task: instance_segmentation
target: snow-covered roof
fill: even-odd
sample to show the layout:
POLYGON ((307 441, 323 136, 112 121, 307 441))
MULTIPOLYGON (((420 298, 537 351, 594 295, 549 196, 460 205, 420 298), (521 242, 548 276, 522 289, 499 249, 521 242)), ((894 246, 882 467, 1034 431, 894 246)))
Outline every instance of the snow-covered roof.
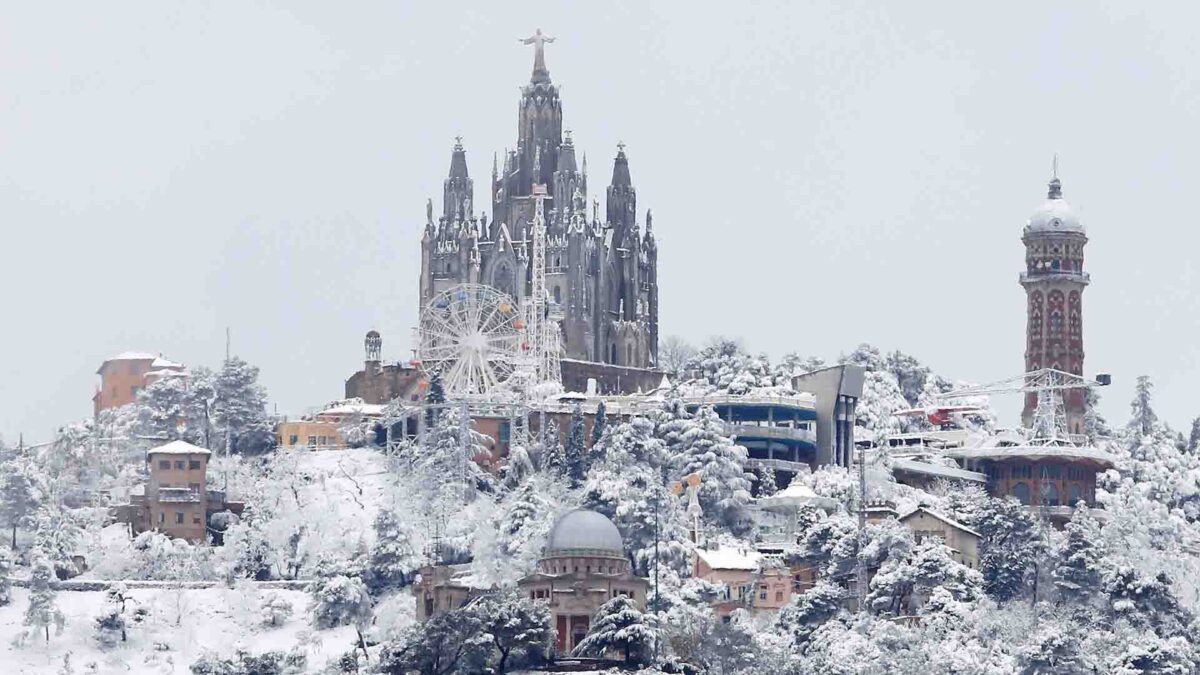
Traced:
POLYGON ((334 416, 339 415, 348 415, 357 414, 367 416, 382 416, 387 406, 380 404, 369 404, 358 401, 353 402, 343 402, 320 411, 316 414, 317 416, 330 415, 334 416))
POLYGON ((164 358, 161 355, 155 358, 151 365, 152 369, 182 370, 186 367, 183 364, 171 361, 171 360, 164 358))
POLYGON ((730 548, 706 549, 696 548, 695 553, 710 568, 714 570, 746 570, 753 571, 758 569, 763 555, 753 550, 745 550, 730 548))
POLYGON ((1028 459, 1032 460, 1045 459, 1088 460, 1109 467, 1114 465, 1114 458, 1110 453, 1091 446, 1059 445, 1038 445, 1023 444, 1019 445, 1005 446, 990 445, 967 449, 949 449, 946 454, 953 457, 969 459, 990 459, 994 460, 1015 459, 1028 459))
POLYGON ((176 440, 149 450, 147 455, 162 454, 194 454, 211 455, 210 451, 206 449, 186 442, 181 440, 176 440))
POLYGON ((157 355, 152 353, 131 351, 126 351, 109 358, 105 361, 143 360, 150 360, 152 361, 160 357, 157 355))
POLYGON ((573 552, 603 552, 620 557, 624 555, 624 546, 622 538, 616 526, 604 515, 594 511, 583 509, 576 509, 566 513, 557 520, 550 532, 545 547, 545 557, 567 555, 573 552))
POLYGON ((981 537, 980 533, 965 525, 939 512, 924 506, 920 506, 898 518, 902 522, 920 512, 924 513, 957 529, 973 535, 977 537, 981 537))
POLYGON ((893 458, 892 463, 893 469, 898 469, 907 472, 982 483, 986 481, 986 475, 954 467, 944 466, 928 462, 911 459, 893 458))
POLYGON ((794 483, 774 495, 758 498, 757 502, 761 507, 769 509, 776 508, 794 508, 806 504, 810 504, 824 510, 833 510, 837 505, 836 500, 819 496, 810 488, 802 483, 794 483))

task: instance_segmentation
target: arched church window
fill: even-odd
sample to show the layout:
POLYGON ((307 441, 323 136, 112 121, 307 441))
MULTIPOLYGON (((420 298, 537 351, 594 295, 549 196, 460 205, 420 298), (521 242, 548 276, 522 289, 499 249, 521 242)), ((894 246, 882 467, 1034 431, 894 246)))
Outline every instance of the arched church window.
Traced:
POLYGON ((626 364, 631 365, 634 363, 632 345, 626 344, 626 364))
POLYGON ((615 365, 619 364, 618 363, 618 353, 616 344, 612 343, 610 346, 610 362, 615 365))
POLYGON ((556 304, 561 304, 561 290, 559 286, 555 285, 553 288, 553 299, 556 304))
POLYGON ((1069 505, 1073 506, 1083 499, 1082 490, 1079 484, 1071 484, 1069 487, 1069 505))
POLYGON ((1030 505, 1030 490, 1027 484, 1021 482, 1012 486, 1011 491, 1011 495, 1017 499, 1022 505, 1030 505))

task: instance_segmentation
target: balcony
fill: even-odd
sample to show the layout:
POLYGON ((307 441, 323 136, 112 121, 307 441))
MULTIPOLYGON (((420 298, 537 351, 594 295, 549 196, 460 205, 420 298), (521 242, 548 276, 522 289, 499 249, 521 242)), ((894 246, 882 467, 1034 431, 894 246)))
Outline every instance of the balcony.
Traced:
POLYGON ((763 426, 747 423, 735 423, 725 423, 726 434, 739 438, 773 440, 806 443, 816 445, 816 435, 814 431, 802 428, 779 426, 763 426))
POLYGON ((812 467, 808 463, 788 460, 778 459, 756 458, 751 457, 747 460, 747 464, 752 467, 771 468, 777 471, 782 471, 794 473, 798 473, 811 471, 812 467))
POLYGON ((1081 283, 1086 285, 1090 283, 1090 274, 1087 272, 1082 272, 1058 270, 1047 270, 1041 272, 1031 273, 1027 271, 1020 273, 1019 280, 1021 284, 1042 281, 1072 281, 1081 283))
POLYGON ((201 493, 187 488, 182 488, 160 487, 157 492, 157 501, 160 503, 199 503, 201 500, 201 493))

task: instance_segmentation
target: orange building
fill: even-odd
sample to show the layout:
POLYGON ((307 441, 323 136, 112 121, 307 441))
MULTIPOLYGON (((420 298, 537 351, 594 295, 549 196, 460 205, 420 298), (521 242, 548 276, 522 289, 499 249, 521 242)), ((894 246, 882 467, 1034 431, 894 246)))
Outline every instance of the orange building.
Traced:
POLYGON ((225 493, 206 488, 207 467, 211 454, 209 450, 178 440, 147 451, 150 478, 139 494, 135 493, 128 504, 117 508, 118 520, 131 524, 133 532, 138 533, 151 530, 195 543, 203 543, 206 539, 208 516, 212 513, 228 510, 240 514, 243 504, 227 501, 225 493))
POLYGON ((125 352, 105 360, 97 371, 101 381, 93 397, 94 414, 98 416, 101 411, 135 402, 140 391, 154 382, 167 377, 186 376, 186 369, 183 365, 153 354, 138 352, 125 352))
POLYGON ((763 612, 776 612, 790 602, 793 592, 802 590, 803 581, 797 572, 752 549, 716 548, 696 548, 695 553, 695 577, 723 586, 723 594, 712 607, 718 616, 725 617, 737 609, 746 609, 752 613, 763 612))

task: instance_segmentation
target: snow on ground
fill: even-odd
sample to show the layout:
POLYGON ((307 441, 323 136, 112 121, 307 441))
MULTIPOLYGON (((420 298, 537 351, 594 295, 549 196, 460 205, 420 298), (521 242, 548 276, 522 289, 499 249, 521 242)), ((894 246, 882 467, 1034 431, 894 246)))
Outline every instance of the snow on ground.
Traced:
POLYGON ((274 589, 260 592, 249 584, 231 588, 216 588, 195 590, 137 589, 129 591, 138 604, 149 609, 151 617, 146 626, 130 629, 128 642, 108 650, 101 649, 94 637, 93 619, 105 608, 105 593, 60 591, 56 602, 67 618, 62 634, 52 633, 48 644, 41 635, 22 647, 13 646, 12 639, 27 629, 21 624, 29 593, 25 589, 13 588, 13 602, 0 608, 0 673, 56 674, 62 666, 64 655, 70 652, 73 671, 86 674, 89 663, 96 663, 96 673, 169 674, 187 674, 191 663, 208 650, 229 657, 240 647, 252 653, 275 650, 288 651, 296 647, 306 650, 309 672, 316 672, 352 647, 356 634, 351 626, 313 632, 304 613, 309 598, 304 592, 274 589), (261 626, 257 604, 264 593, 276 593, 292 603, 296 613, 284 624, 274 629, 261 626))

